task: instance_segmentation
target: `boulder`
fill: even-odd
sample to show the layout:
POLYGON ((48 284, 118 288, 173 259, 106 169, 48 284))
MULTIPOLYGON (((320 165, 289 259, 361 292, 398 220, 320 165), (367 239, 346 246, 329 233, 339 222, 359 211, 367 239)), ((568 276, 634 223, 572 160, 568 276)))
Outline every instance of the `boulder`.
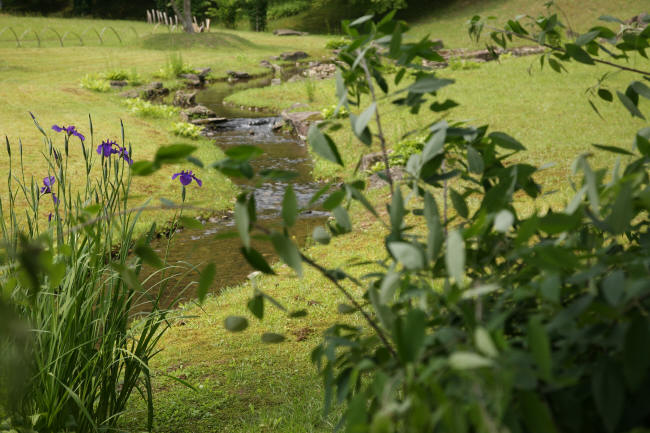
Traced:
POLYGON ((271 85, 273 86, 280 85, 282 82, 280 78, 273 78, 271 81, 271 85))
POLYGON ((377 162, 383 162, 383 156, 382 152, 375 152, 362 156, 359 168, 362 171, 370 170, 377 162))
POLYGON ((305 78, 300 75, 296 75, 298 74, 294 75, 287 80, 287 82, 291 83, 292 82, 302 81, 305 78))
POLYGON ((213 118, 217 117, 213 111, 202 105, 197 105, 190 108, 181 111, 180 115, 182 120, 186 122, 197 119, 213 118))
POLYGON ((300 51, 297 51, 293 52, 285 52, 281 54, 279 56, 281 60, 286 61, 294 61, 305 58, 309 57, 309 56, 306 52, 300 51))
POLYGON ((329 78, 334 76, 336 71, 336 65, 332 63, 316 63, 315 65, 311 66, 307 71, 306 75, 313 78, 322 79, 329 78))
POLYGON ((187 74, 180 74, 179 77, 185 79, 187 84, 194 87, 199 87, 203 85, 206 77, 202 76, 201 76, 197 74, 189 73, 187 74))
POLYGON ((244 72, 230 71, 226 71, 227 75, 232 78, 236 80, 243 79, 249 79, 253 77, 249 74, 250 73, 244 72))
POLYGON ((273 34, 277 36, 304 36, 308 34, 309 33, 290 29, 277 29, 273 31, 273 34))
POLYGON ((207 68, 200 68, 196 69, 196 72, 199 77, 203 77, 205 79, 206 76, 211 72, 211 68, 209 67, 205 67, 207 68))
POLYGON ((264 59, 265 60, 260 61, 259 65, 263 67, 269 68, 272 69, 272 65, 269 61, 264 59))
POLYGON ((124 87, 128 85, 128 82, 123 80, 111 80, 110 82, 110 86, 113 88, 120 88, 124 87))
POLYGON ((300 138, 305 139, 307 135, 310 125, 313 123, 323 119, 322 114, 318 111, 295 112, 291 113, 284 110, 281 114, 284 121, 292 126, 298 134, 300 138))
MULTIPOLYGON (((367 184, 367 189, 375 189, 380 188, 389 184, 376 173, 368 177, 367 184)), ((391 174, 391 178, 393 182, 397 181, 403 178, 404 174, 403 167, 399 166, 395 166, 390 169, 391 174)), ((379 173, 385 174, 385 170, 379 173)))
POLYGON ((228 119, 223 117, 210 117, 206 118, 199 118, 190 120, 190 124, 191 123, 195 125, 206 125, 217 124, 222 123, 228 121, 228 119))
POLYGON ((197 94, 197 91, 188 92, 181 90, 179 90, 175 93, 173 101, 173 105, 184 108, 191 107, 197 104, 195 99, 197 94))
POLYGON ((142 99, 149 100, 153 100, 167 95, 171 92, 168 88, 164 88, 162 82, 153 82, 149 84, 138 89, 139 95, 142 99))

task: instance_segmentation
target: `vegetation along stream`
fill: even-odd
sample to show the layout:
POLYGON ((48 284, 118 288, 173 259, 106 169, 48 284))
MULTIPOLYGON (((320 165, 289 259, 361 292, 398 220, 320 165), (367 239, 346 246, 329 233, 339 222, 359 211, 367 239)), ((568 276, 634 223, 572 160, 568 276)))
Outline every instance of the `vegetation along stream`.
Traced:
MULTIPOLYGON (((305 205, 320 185, 311 178, 312 163, 305 143, 293 135, 283 132, 275 132, 272 127, 280 117, 223 105, 223 99, 234 92, 251 87, 262 87, 270 84, 271 78, 267 77, 246 82, 230 83, 217 83, 198 93, 196 101, 214 111, 218 116, 230 119, 205 129, 203 134, 213 139, 215 144, 224 150, 237 145, 255 145, 265 152, 251 163, 256 171, 264 169, 276 169, 293 171, 298 174, 291 182, 301 207, 305 205)), ((170 266, 179 263, 198 265, 212 261, 216 262, 217 274, 214 291, 239 283, 253 271, 240 253, 241 243, 238 236, 219 236, 234 230, 234 219, 227 215, 208 219, 201 229, 183 229, 174 234, 169 250, 167 259, 170 266)), ((255 184, 245 180, 238 180, 238 186, 243 190, 254 189, 258 216, 269 227, 279 220, 282 199, 287 182, 271 181, 255 184)), ((303 243, 314 227, 325 219, 325 212, 312 211, 301 215, 293 232, 299 244, 303 243)), ((275 260, 272 247, 265 242, 253 242, 256 249, 272 262, 275 260)), ((166 299, 172 299, 190 281, 196 279, 196 275, 191 275, 175 284, 179 287, 166 294, 166 299)), ((194 287, 187 287, 182 295, 183 300, 195 298, 194 287)), ((163 255, 168 243, 164 238, 153 247, 163 255)))

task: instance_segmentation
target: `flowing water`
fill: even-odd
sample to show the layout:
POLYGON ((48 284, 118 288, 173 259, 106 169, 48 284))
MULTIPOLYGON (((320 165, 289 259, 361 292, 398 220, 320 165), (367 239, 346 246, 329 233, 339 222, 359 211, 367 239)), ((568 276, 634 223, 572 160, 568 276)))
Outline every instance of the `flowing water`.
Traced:
MULTIPOLYGON (((311 178, 312 163, 304 143, 292 135, 274 132, 271 127, 280 118, 223 105, 223 99, 233 92, 252 87, 261 87, 270 84, 270 77, 237 84, 219 83, 201 91, 197 96, 197 102, 208 107, 221 117, 231 119, 205 130, 204 134, 213 140, 216 145, 225 150, 230 147, 241 145, 255 145, 264 150, 264 154, 250 162, 256 170, 268 168, 290 170, 299 174, 291 182, 300 205, 305 205, 320 185, 311 178)), ((226 216, 211 219, 200 229, 184 229, 174 234, 169 250, 168 263, 172 265, 179 262, 196 265, 215 261, 217 268, 217 276, 213 291, 242 282, 253 270, 243 258, 240 251, 241 243, 238 237, 226 238, 218 235, 235 230, 233 217, 226 216)), ((276 226, 280 224, 279 215, 286 182, 268 181, 258 185, 235 179, 242 190, 254 190, 259 221, 266 226, 276 226)), ((310 213, 303 213, 292 230, 299 244, 303 243, 316 225, 322 222, 325 216, 323 212, 314 211, 310 213)), ((253 245, 271 263, 277 260, 269 243, 253 241, 253 245)), ((153 245, 160 255, 164 253, 167 242, 164 238, 153 245)), ((195 293, 192 286, 182 293, 185 300, 195 298, 195 293)), ((180 286, 198 278, 195 274, 179 280, 180 286)), ((172 299, 176 293, 169 293, 166 299, 172 299)))

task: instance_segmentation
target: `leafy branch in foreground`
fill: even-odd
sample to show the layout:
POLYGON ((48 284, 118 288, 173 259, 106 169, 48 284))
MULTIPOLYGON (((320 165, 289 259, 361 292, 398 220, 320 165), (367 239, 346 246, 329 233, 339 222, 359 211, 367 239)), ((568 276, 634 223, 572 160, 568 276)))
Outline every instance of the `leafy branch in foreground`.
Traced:
MULTIPOLYGON (((504 132, 450 123, 436 116, 457 105, 454 101, 439 101, 436 91, 452 83, 414 63, 416 57, 437 58, 425 39, 417 43, 402 43, 406 25, 388 17, 376 23, 367 16, 345 26, 351 41, 339 53, 343 68, 337 76, 338 107, 350 111, 350 128, 365 146, 381 135, 376 95, 370 89, 376 85, 395 104, 416 113, 426 104, 435 115, 423 131, 426 135, 423 151, 409 157, 402 182, 395 183, 385 222, 363 193, 364 181, 347 182, 332 192, 329 185, 314 195, 307 208, 319 203, 334 216, 327 226, 314 229, 313 238, 322 243, 353 230, 347 209, 357 201, 388 229, 384 258, 376 263, 376 270, 360 279, 367 282, 362 299, 368 306, 356 301, 341 311, 361 314, 368 326, 333 325, 311 355, 324 379, 326 412, 335 400, 346 405, 339 426, 350 432, 489 432, 512 431, 549 432, 626 432, 649 425, 650 407, 637 405, 650 385, 650 300, 648 239, 650 127, 638 131, 631 146, 597 145, 593 148, 622 156, 610 171, 590 166, 588 153, 578 157, 573 166, 574 196, 562 211, 520 213, 513 197, 523 194, 535 202, 543 191, 534 178, 543 169, 524 162, 524 145, 504 132), (391 91, 386 75, 389 64, 395 86, 406 82, 404 88, 391 91), (370 104, 363 109, 361 96, 370 94, 370 104), (448 200, 454 210, 447 215, 448 200)), ((299 211, 291 188, 286 189, 281 230, 258 229, 253 195, 243 194, 237 201, 235 216, 246 259, 260 271, 272 274, 273 270, 249 244, 254 230, 273 244, 280 258, 301 276, 303 261, 315 267, 350 299, 344 285, 359 282, 341 270, 322 267, 300 253, 288 235, 299 211)), ((316 154, 343 166, 336 144, 327 132, 341 127, 329 120, 311 128, 308 139, 316 154)), ((545 54, 553 65, 580 59, 592 64, 568 46, 545 54)), ((255 175, 247 162, 229 160, 218 164, 249 178, 255 175)), ((259 296, 248 307, 256 315, 268 297, 259 296)), ((644 87, 632 83, 628 95, 644 96, 644 87)), ((555 42, 555 26, 546 23, 546 37, 555 42)), ((240 319, 225 322, 230 330, 241 330, 240 319)), ((645 40, 644 32, 635 32, 635 41, 645 40)))

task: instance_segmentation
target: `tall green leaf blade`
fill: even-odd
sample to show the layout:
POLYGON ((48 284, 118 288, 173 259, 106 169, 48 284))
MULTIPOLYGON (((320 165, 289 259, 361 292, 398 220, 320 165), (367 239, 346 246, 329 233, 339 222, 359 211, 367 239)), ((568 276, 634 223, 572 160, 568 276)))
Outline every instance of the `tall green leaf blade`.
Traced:
POLYGON ((216 267, 215 263, 208 263, 200 274, 199 282, 197 289, 197 296, 200 303, 204 301, 207 291, 214 282, 216 275, 216 267))
POLYGON ((291 227, 295 224, 298 214, 298 205, 296 196, 292 186, 288 185, 285 190, 284 197, 282 203, 282 212, 281 212, 284 223, 287 227, 291 227))
POLYGON ((292 241, 283 234, 278 232, 273 232, 271 235, 271 241, 280 258, 296 272, 299 277, 302 277, 302 262, 299 250, 292 241))
POLYGON ((326 159, 339 165, 343 166, 343 163, 337 148, 331 139, 326 135, 322 133, 316 125, 312 125, 309 130, 308 135, 308 140, 315 153, 326 159))
POLYGON ((450 276, 455 280, 456 284, 460 287, 464 286, 465 265, 466 255, 464 241, 462 235, 458 229, 450 231, 447 238, 447 246, 445 259, 447 270, 450 276))

